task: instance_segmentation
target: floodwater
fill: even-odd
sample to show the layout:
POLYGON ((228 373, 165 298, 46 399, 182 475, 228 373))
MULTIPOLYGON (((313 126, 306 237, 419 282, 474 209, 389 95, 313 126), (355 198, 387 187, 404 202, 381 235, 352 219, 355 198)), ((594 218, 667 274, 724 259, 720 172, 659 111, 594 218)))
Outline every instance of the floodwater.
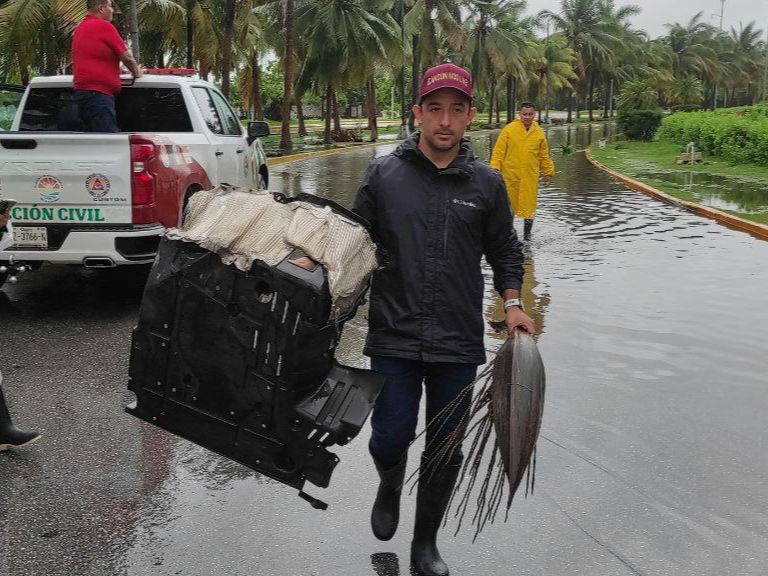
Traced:
MULTIPOLYGON (((592 168, 581 154, 556 155, 557 175, 554 186, 540 191, 540 207, 527 255, 523 301, 539 328, 539 347, 547 369, 547 397, 539 447, 535 494, 514 501, 508 522, 488 526, 473 545, 471 526, 452 538, 451 521, 439 542, 453 576, 563 575, 612 576, 762 576, 768 563, 768 369, 768 243, 631 191, 592 168)), ((292 490, 123 414, 129 335, 137 313, 142 283, 111 274, 48 268, 0 291, 0 346, 8 396, 19 420, 42 428, 46 438, 30 449, 0 456, 0 575, 108 575, 406 576, 415 496, 404 497, 400 531, 390 543, 374 540, 367 522, 377 480, 366 450, 367 428, 348 446, 333 449, 342 459, 327 490, 307 485, 307 491, 330 504, 328 511, 315 511, 292 490)), ((277 191, 318 193, 349 206, 370 159, 395 148, 389 144, 275 167, 270 188, 277 191)), ((364 366, 365 309, 346 327, 338 358, 345 363, 364 366)), ((607 127, 553 128, 549 134, 552 149, 569 140, 577 150, 593 135, 602 138, 607 127)), ((488 271, 485 309, 489 319, 501 314, 488 271)), ((488 158, 489 135, 473 136, 478 155, 488 158)), ((491 352, 501 343, 489 329, 486 345, 491 352)))
POLYGON ((638 178, 652 185, 656 182, 668 184, 691 194, 695 202, 721 210, 727 210, 747 214, 763 214, 768 213, 768 191, 763 182, 750 179, 711 174, 705 174, 695 171, 684 172, 674 171, 641 170, 636 173, 638 178))

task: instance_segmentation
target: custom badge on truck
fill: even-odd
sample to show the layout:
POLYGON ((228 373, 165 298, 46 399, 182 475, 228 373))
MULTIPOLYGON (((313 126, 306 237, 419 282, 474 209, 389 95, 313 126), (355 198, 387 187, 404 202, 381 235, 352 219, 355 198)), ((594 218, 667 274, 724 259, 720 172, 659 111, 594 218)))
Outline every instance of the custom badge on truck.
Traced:
POLYGON ((109 179, 101 173, 95 173, 88 176, 85 182, 85 187, 89 194, 95 199, 103 198, 110 190, 111 185, 109 179))
POLYGON ((58 201, 60 197, 62 187, 63 187, 61 182, 57 177, 46 175, 41 177, 36 181, 35 188, 39 194, 42 202, 50 203, 58 201))

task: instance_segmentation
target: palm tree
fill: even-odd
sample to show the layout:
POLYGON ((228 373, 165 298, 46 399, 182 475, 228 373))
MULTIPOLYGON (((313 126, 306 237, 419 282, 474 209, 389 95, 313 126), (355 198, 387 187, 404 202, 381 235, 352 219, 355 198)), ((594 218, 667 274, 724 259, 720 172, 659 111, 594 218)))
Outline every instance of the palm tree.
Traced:
POLYGON ((270 49, 265 31, 269 29, 270 25, 268 14, 258 10, 253 10, 249 5, 247 10, 239 10, 236 18, 235 29, 238 33, 235 37, 235 53, 238 57, 237 66, 237 81, 241 91, 244 108, 249 111, 249 117, 260 120, 264 119, 264 110, 261 93, 261 70, 260 57, 270 49))
MULTIPOLYGON (((463 36, 461 24, 461 0, 414 0, 404 19, 405 32, 411 39, 412 58, 411 62, 412 82, 412 103, 416 103, 418 99, 419 80, 424 69, 436 64, 445 59, 440 57, 442 44, 446 43, 457 56, 463 44, 463 36)), ((411 114, 409 125, 412 131, 414 125, 414 119, 411 114)))
POLYGON ((499 78, 508 72, 517 77, 522 74, 530 37, 530 21, 523 21, 521 17, 525 6, 524 0, 503 0, 493 1, 475 0, 470 8, 470 16, 464 24, 466 44, 468 48, 470 67, 473 78, 474 89, 478 92, 489 90, 488 124, 492 123, 499 78))
POLYGON ((293 85, 294 81, 293 53, 294 51, 294 0, 282 0, 283 6, 283 13, 282 24, 284 43, 284 50, 282 60, 283 64, 284 82, 283 99, 281 115, 281 131, 280 150, 281 154, 290 154, 293 148, 290 131, 291 109, 293 85))
MULTIPOLYGON (((610 60, 613 56, 612 48, 620 40, 611 34, 612 30, 603 20, 603 9, 602 0, 562 0, 560 13, 554 13, 547 10, 540 12, 540 17, 550 19, 558 30, 562 32, 570 47, 576 55, 575 70, 580 82, 583 94, 590 93, 590 99, 593 90, 597 63, 610 60)), ((569 99, 568 116, 568 121, 571 121, 571 102, 569 99)), ((591 114, 593 105, 589 101, 588 106, 591 114)), ((577 117, 579 109, 577 105, 577 117)))
POLYGON ((528 58, 528 64, 532 79, 532 83, 536 88, 539 100, 544 102, 544 121, 549 122, 549 108, 551 95, 560 90, 572 90, 572 83, 577 77, 573 69, 574 54, 567 44, 567 40, 560 34, 556 34, 532 46, 528 58))
MULTIPOLYGON (((392 4, 381 0, 310 0, 297 12, 297 21, 303 31, 307 52, 300 75, 299 84, 302 88, 314 82, 325 87, 327 110, 337 109, 335 93, 339 88, 347 86, 354 82, 363 84, 370 79, 370 73, 377 61, 381 62, 388 58, 397 58, 400 50, 400 28, 387 10, 392 4)), ((326 120, 325 141, 330 142, 330 121, 326 120)), ((338 114, 334 114, 334 118, 338 119, 338 114)))
POLYGON ((648 79, 636 79, 625 82, 617 97, 617 104, 619 109, 628 110, 644 110, 658 107, 658 92, 653 85, 648 79))
POLYGON ((704 92, 702 83, 699 79, 692 75, 688 75, 675 81, 668 91, 669 102, 673 104, 686 105, 700 105, 704 96, 704 92))
POLYGON ((664 39, 672 55, 672 71, 676 77, 682 77, 688 74, 700 74, 707 69, 712 69, 716 67, 716 54, 710 43, 712 35, 714 29, 708 24, 701 21, 703 12, 699 12, 684 25, 677 23, 664 25, 669 29, 668 35, 664 39))
POLYGON ((589 97, 589 108, 590 120, 594 119, 592 113, 593 92, 595 80, 601 80, 604 103, 603 110, 603 117, 607 119, 612 111, 614 86, 626 72, 623 68, 624 63, 632 52, 640 49, 640 45, 645 41, 645 33, 631 29, 629 18, 640 13, 640 7, 633 5, 627 5, 617 8, 613 0, 602 0, 600 8, 605 29, 616 39, 610 46, 612 57, 598 59, 595 63, 589 97))
POLYGON ((0 80, 4 82, 16 81, 26 85, 34 72, 40 71, 46 74, 54 74, 61 71, 69 65, 71 35, 74 29, 86 14, 85 3, 80 0, 10 0, 0 4, 0 80))
POLYGON ((730 34, 730 39, 733 51, 733 73, 729 77, 726 83, 731 89, 731 101, 735 103, 737 99, 737 90, 743 91, 743 102, 753 104, 757 96, 758 83, 754 79, 762 77, 765 65, 765 45, 761 40, 764 31, 755 28, 755 22, 750 22, 747 26, 739 25, 739 31, 731 27, 730 34))

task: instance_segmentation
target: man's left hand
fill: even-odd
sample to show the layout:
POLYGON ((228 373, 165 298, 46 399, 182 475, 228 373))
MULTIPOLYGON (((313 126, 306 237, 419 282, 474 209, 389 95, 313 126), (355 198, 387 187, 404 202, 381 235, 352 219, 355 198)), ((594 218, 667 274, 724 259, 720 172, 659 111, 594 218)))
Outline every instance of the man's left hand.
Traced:
POLYGON ((554 176, 550 175, 544 175, 542 179, 544 184, 548 186, 551 186, 554 182, 554 176))
POLYGON ((531 318, 520 308, 516 306, 510 306, 506 311, 506 324, 509 335, 512 335, 515 329, 519 328, 534 336, 536 332, 534 324, 531 318))

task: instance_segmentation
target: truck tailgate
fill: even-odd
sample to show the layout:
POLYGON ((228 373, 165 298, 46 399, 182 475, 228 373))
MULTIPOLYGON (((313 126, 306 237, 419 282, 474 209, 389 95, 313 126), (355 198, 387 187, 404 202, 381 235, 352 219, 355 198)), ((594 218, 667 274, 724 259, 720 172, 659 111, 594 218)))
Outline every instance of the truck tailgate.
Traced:
POLYGON ((11 214, 13 221, 20 224, 66 224, 80 226, 114 224, 130 224, 132 220, 131 197, 130 147, 128 134, 43 133, 39 132, 0 132, 0 198, 12 198, 18 201, 11 214))

